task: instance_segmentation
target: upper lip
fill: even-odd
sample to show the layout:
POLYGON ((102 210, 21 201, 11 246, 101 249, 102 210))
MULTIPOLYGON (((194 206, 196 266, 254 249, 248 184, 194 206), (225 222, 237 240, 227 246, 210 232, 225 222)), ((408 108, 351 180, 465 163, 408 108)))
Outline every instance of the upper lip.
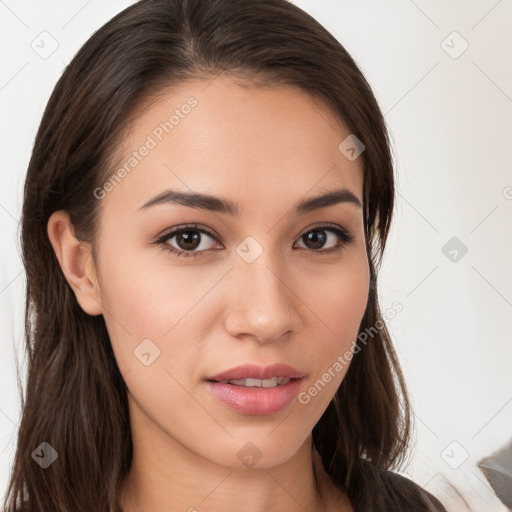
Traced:
POLYGON ((207 378, 207 380, 214 381, 224 381, 249 378, 264 380, 276 377, 292 378, 302 378, 304 373, 286 364, 277 363, 267 366, 260 366, 253 364, 246 364, 235 367, 207 378))

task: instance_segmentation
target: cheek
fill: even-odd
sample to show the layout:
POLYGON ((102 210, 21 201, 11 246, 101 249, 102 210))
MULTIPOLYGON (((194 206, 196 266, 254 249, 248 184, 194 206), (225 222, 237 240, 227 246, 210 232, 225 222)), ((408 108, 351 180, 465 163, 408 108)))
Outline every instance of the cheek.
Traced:
POLYGON ((369 281, 364 273, 353 272, 342 276, 336 283, 329 283, 324 292, 318 296, 317 301, 320 305, 320 311, 323 311, 328 324, 331 330, 339 336, 338 341, 338 345, 346 345, 347 343, 355 340, 357 336, 359 327, 367 304, 369 281))
MULTIPOLYGON (((134 351, 145 340, 149 339, 163 352, 167 352, 165 340, 171 338, 180 331, 194 313, 194 309, 201 300, 212 283, 194 281, 194 269, 176 268, 172 269, 169 265, 132 257, 127 250, 123 255, 110 252, 101 263, 101 298, 105 320, 116 357, 123 373, 132 367, 134 360, 134 351)), ((179 350, 179 344, 173 346, 173 350, 179 350)))
POLYGON ((325 346, 330 350, 344 348, 357 338, 359 327, 367 304, 369 291, 369 270, 365 255, 361 254, 342 262, 335 270, 329 268, 318 278, 309 282, 308 303, 312 304, 313 310, 317 317, 319 323, 324 325, 324 331, 330 334, 325 338, 325 346))
POLYGON ((364 255, 352 260, 348 259, 325 274, 307 283, 309 292, 306 296, 313 312, 314 324, 310 330, 315 333, 314 351, 310 352, 310 360, 316 362, 315 369, 309 382, 304 403, 311 399, 311 406, 321 411, 326 407, 342 381, 350 365, 362 318, 367 305, 369 289, 369 269, 364 255))
MULTIPOLYGON (((195 268, 175 264, 172 260, 173 256, 164 254, 157 248, 138 247, 133 243, 122 244, 122 237, 118 237, 118 243, 113 243, 103 248, 103 258, 100 263, 101 301, 105 310, 128 330, 139 336, 153 336, 160 337, 171 328, 177 320, 187 313, 200 299, 209 284, 207 279, 198 279, 195 268)), ((134 237, 128 233, 125 238, 134 237)))
MULTIPOLYGON (((191 375, 197 363, 197 340, 198 318, 211 303, 200 300, 213 283, 203 282, 193 285, 194 270, 180 268, 170 269, 168 265, 154 265, 139 261, 130 263, 126 258, 122 266, 109 264, 110 272, 102 280, 102 305, 107 312, 105 320, 117 363, 132 397, 146 413, 157 423, 166 424, 165 418, 177 419, 173 411, 180 411, 180 418, 200 418, 203 423, 208 419, 203 409, 193 400, 185 389, 189 387, 191 375)), ((187 429, 186 420, 181 428, 187 429)))

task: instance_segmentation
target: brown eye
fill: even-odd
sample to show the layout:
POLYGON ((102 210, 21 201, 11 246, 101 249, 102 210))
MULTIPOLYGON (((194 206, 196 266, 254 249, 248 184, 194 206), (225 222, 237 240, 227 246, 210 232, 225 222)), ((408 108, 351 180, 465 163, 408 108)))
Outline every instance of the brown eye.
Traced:
POLYGON ((187 250, 193 250, 198 248, 201 244, 201 234, 197 231, 186 231, 175 235, 172 238, 176 237, 176 242, 180 249, 187 250))
POLYGON ((304 240, 305 245, 312 249, 319 249, 323 247, 326 242, 328 238, 326 231, 318 229, 309 232, 301 238, 304 240))
POLYGON ((304 243, 306 249, 312 250, 316 252, 328 252, 328 251, 340 249, 348 243, 352 241, 354 237, 344 230, 330 226, 321 226, 310 230, 301 236, 300 240, 304 243), (325 247, 327 243, 329 246, 325 247))
POLYGON ((162 246, 163 249, 176 254, 176 256, 195 257, 201 253, 212 248, 212 241, 216 243, 216 238, 210 233, 204 229, 201 229, 194 226, 186 226, 166 233, 160 237, 155 243, 162 246))

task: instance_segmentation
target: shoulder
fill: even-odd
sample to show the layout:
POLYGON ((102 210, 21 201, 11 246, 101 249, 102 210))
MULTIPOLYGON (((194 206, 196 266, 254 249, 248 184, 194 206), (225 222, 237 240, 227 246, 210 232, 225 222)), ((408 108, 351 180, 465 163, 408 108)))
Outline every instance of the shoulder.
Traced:
POLYGON ((392 487, 398 487, 403 489, 407 489, 410 495, 418 498, 418 511, 421 510, 427 512, 447 512, 445 508, 442 504, 436 497, 408 478, 386 469, 384 476, 392 487))
POLYGON ((350 497, 355 511, 359 512, 376 511, 382 512, 386 511, 401 512, 447 512, 445 508, 436 497, 411 480, 393 471, 375 466, 367 461, 361 461, 358 472, 358 478, 350 497))

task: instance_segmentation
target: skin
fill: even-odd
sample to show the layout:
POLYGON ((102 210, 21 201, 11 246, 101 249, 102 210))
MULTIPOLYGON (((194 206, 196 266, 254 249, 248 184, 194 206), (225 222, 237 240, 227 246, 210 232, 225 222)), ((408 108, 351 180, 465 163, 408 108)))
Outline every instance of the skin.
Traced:
MULTIPOLYGON (((311 431, 331 401, 348 368, 347 364, 307 405, 296 400, 278 413, 262 416, 247 415, 232 411, 209 393, 203 379, 243 363, 270 364, 281 361, 306 373, 300 391, 307 391, 345 351, 352 349, 368 299, 369 273, 361 207, 344 202, 300 215, 290 214, 296 201, 345 186, 363 202, 363 159, 348 160, 337 148, 350 132, 325 105, 296 89, 284 87, 268 89, 241 87, 225 76, 209 82, 193 80, 170 92, 138 114, 120 152, 121 166, 147 139, 157 125, 193 96, 199 104, 119 183, 100 200, 100 224, 96 242, 97 260, 95 265, 90 246, 75 239, 66 212, 54 212, 48 224, 48 234, 62 268, 82 308, 90 315, 103 314, 117 360, 127 385, 134 447, 133 465, 119 500, 124 512, 144 511, 288 511, 353 510, 345 494, 337 491, 311 447, 311 431), (207 193, 239 203, 240 217, 165 203, 137 211, 146 202, 167 188, 207 193), (177 257, 152 242, 163 232, 194 222, 216 234, 217 241, 202 234, 199 257, 177 257), (326 231, 327 241, 317 249, 301 236, 326 223, 346 229, 355 239, 336 252, 321 252, 338 244, 340 238, 326 231), (249 265, 235 250, 248 235, 254 238, 264 251, 249 265), (159 348, 161 354, 147 367, 134 354, 134 350, 147 338, 159 348), (236 453, 250 441, 262 455, 254 467, 245 467, 236 453), (320 482, 315 484, 313 464, 320 482)), ((183 250, 176 237, 162 244, 183 250)))

